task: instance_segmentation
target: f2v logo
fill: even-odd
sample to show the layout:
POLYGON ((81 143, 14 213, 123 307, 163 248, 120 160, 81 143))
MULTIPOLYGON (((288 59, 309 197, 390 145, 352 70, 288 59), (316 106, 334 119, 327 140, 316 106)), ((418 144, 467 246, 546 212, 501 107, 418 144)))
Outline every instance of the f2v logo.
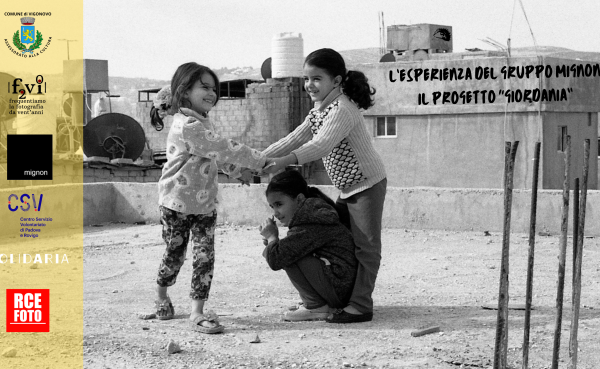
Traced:
POLYGON ((22 194, 19 198, 16 194, 11 194, 8 198, 8 209, 12 212, 16 212, 20 207, 22 211, 28 211, 31 207, 30 202, 29 204, 29 199, 32 198, 33 202, 34 211, 41 211, 42 200, 43 198, 43 194, 39 194, 39 200, 36 204, 36 195, 34 194, 31 195, 27 194, 22 194), (19 206, 11 206, 13 200, 12 199, 16 200, 20 200, 21 204, 27 205, 24 207, 23 205, 19 206))
MULTIPOLYGON (((42 82, 44 89, 43 93, 46 93, 46 84, 42 75, 37 75, 36 80, 37 84, 21 84, 25 87, 23 88, 17 81, 21 82, 24 81, 20 78, 15 78, 12 85, 13 89, 12 90, 12 94, 20 94, 19 99, 27 99, 26 93, 28 92, 30 94, 34 93, 38 94, 42 94, 42 82), (33 92, 36 90, 35 88, 37 85, 37 91, 38 92, 33 92), (19 89, 17 92, 17 87, 19 89), (27 91, 24 90, 27 89, 27 91)), ((10 93, 10 86, 9 91, 10 93)))
POLYGON ((49 289, 6 289, 6 310, 7 314, 6 321, 6 332, 49 332, 49 325, 50 321, 49 312, 49 289))

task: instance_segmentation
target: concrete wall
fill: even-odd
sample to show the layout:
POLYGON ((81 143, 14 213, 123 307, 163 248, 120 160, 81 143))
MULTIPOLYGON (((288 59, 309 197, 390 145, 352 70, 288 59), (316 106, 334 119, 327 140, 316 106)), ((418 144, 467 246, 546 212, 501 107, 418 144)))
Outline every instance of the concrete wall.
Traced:
MULTIPOLYGON (((564 172, 564 153, 557 150, 557 139, 558 126, 567 126, 572 142, 571 167, 571 189, 576 177, 582 178, 583 168, 583 139, 597 133, 597 114, 581 113, 546 112, 541 114, 526 112, 517 112, 510 115, 506 123, 504 114, 498 113, 408 115, 396 116, 397 137, 373 137, 374 146, 385 162, 389 184, 398 187, 411 187, 415 186, 461 188, 503 188, 504 155, 506 130, 510 130, 510 137, 519 142, 514 171, 514 188, 525 189, 531 188, 535 142, 543 140, 540 162, 540 189, 562 189, 564 172)), ((591 140, 588 189, 598 189, 598 140, 591 140)), ((367 119, 370 131, 374 131, 375 119, 367 119)))
MULTIPOLYGON (((397 138, 374 137, 374 146, 384 160, 390 185, 397 187, 411 187, 418 186, 459 188, 463 187, 476 188, 503 188, 504 152, 504 115, 500 113, 477 113, 460 115, 409 115, 397 116, 397 138)), ((515 164, 514 183, 515 188, 531 188, 531 161, 537 128, 536 117, 528 113, 516 113, 511 116, 511 123, 516 140, 520 141, 515 164)))
MULTIPOLYGON (((111 222, 132 223, 136 222, 159 223, 156 183, 135 183, 116 182, 78 185, 54 185, 0 190, 0 197, 7 200, 11 194, 35 194, 37 199, 43 194, 42 208, 40 212, 18 210, 14 212, 0 211, 0 223, 6 236, 19 236, 20 217, 52 217, 53 221, 48 223, 48 228, 56 229, 89 225, 111 222)), ((383 223, 384 228, 464 230, 501 232, 503 225, 503 194, 501 190, 486 189, 406 188, 389 187, 384 208, 383 223)), ((220 184, 220 196, 219 223, 225 222, 255 226, 272 214, 264 197, 265 184, 240 187, 236 184, 220 184)), ((559 234, 560 230, 562 203, 562 191, 542 190, 538 194, 537 231, 559 234)), ((514 190, 513 201, 511 231, 521 233, 528 233, 531 192, 526 190, 514 190)), ((588 191, 586 213, 585 234, 589 236, 600 236, 600 191, 588 191)), ((333 186, 319 186, 323 191, 334 199, 338 195, 333 186)), ((13 201, 13 207, 22 203, 13 201)), ((568 224, 572 225, 572 214, 568 224)))
MULTIPOLYGON (((503 225, 503 194, 502 190, 486 189, 410 188, 389 187, 386 199, 382 225, 387 228, 466 230, 501 232, 503 225)), ((159 223, 156 184, 114 183, 85 184, 84 197, 84 224, 88 225, 107 222, 138 222, 159 223)), ((246 186, 231 184, 221 184, 219 197, 220 205, 218 221, 256 226, 271 213, 264 196, 265 184, 246 186)), ((562 201, 562 191, 544 190, 538 194, 537 230, 556 234, 560 232, 562 201)), ((531 191, 516 189, 513 193, 512 222, 512 232, 528 233, 531 191)), ((588 191, 586 214, 585 235, 600 236, 600 191, 588 191)), ((334 199, 337 195, 337 190, 331 186, 319 186, 323 191, 334 199)))
POLYGON ((598 113, 573 113, 549 112, 543 113, 543 134, 546 145, 542 146, 543 157, 540 171, 544 174, 541 181, 544 189, 562 189, 564 180, 565 153, 558 151, 559 126, 567 126, 567 134, 571 136, 571 142, 570 187, 574 188, 574 178, 583 178, 584 139, 590 138, 590 155, 588 189, 598 189, 598 139, 593 138, 598 132, 598 113))

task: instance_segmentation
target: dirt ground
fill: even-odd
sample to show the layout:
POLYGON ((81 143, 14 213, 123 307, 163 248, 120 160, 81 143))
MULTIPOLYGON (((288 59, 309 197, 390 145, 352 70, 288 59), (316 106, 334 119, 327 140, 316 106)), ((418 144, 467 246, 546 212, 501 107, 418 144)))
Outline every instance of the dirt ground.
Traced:
MULTIPOLYGON (((209 336, 188 329, 190 268, 190 260, 184 265, 176 285, 170 291, 177 318, 169 321, 141 320, 136 314, 153 312, 155 275, 164 248, 160 225, 103 224, 84 228, 84 368, 440 368, 492 368, 495 342, 497 311, 481 308, 486 304, 497 305, 500 258, 502 235, 495 233, 487 236, 485 230, 464 232, 387 229, 383 232, 383 257, 374 297, 376 306, 372 323, 341 325, 318 322, 289 323, 281 320, 281 314, 299 302, 299 297, 283 271, 275 272, 269 269, 261 254, 263 247, 257 230, 253 227, 223 224, 218 227, 216 237, 216 269, 210 298, 205 308, 216 311, 226 328, 223 334, 209 336), (439 325, 441 332, 416 337, 411 336, 412 330, 439 325), (166 348, 170 340, 176 342, 183 351, 169 355, 166 348), (258 335, 260 343, 251 343, 258 335)), ((536 244, 533 309, 531 319, 530 368, 550 368, 554 333, 559 236, 538 236, 536 244)), ((598 334, 600 327, 600 248, 598 238, 586 238, 584 246, 582 305, 579 326, 579 368, 597 368, 600 361, 598 334)), ((514 233, 511 237, 510 268, 510 304, 524 304, 528 245, 528 236, 514 233)), ((508 364, 510 368, 521 368, 524 311, 510 309, 509 322, 508 364)), ((571 314, 571 258, 567 257, 560 368, 566 368, 571 314)))

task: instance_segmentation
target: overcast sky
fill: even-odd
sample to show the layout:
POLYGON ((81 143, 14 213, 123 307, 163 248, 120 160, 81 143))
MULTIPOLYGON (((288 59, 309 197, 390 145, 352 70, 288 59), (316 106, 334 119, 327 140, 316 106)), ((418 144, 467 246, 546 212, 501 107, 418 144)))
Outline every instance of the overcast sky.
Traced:
MULTIPOLYGON (((108 59, 110 76, 141 77, 156 79, 170 79, 177 66, 188 61, 195 61, 213 68, 250 66, 258 67, 270 56, 272 39, 275 34, 283 32, 301 33, 304 41, 304 55, 323 46, 339 50, 379 47, 380 33, 379 12, 383 12, 385 25, 428 23, 452 26, 454 52, 460 52, 467 48, 494 49, 480 40, 488 37, 505 44, 510 34, 512 47, 533 46, 533 40, 519 1, 503 0, 239 0, 84 0, 84 35, 83 50, 85 59, 108 59)), ((521 0, 538 45, 564 47, 574 50, 600 52, 600 0, 521 0)))

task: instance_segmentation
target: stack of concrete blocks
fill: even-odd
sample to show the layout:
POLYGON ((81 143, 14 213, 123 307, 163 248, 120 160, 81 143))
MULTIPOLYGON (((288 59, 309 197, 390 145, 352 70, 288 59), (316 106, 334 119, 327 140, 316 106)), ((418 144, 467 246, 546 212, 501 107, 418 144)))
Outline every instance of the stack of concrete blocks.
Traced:
MULTIPOLYGON (((255 83, 248 86, 246 90, 246 99, 221 100, 211 112, 211 116, 218 130, 223 136, 234 139, 258 150, 263 150, 273 143, 286 136, 303 122, 313 105, 309 97, 303 89, 303 79, 295 77, 267 79, 266 83, 255 83)), ((302 171, 310 184, 332 184, 324 170, 323 163, 319 160, 304 165, 302 171)), ((221 182, 232 182, 220 177, 221 182)), ((268 178, 262 178, 261 182, 268 181, 268 178)))
POLYGON ((298 78, 285 78, 283 79, 268 79, 266 83, 254 83, 249 85, 246 90, 246 99, 240 99, 220 100, 210 114, 217 129, 223 136, 234 139, 258 150, 264 150, 271 144, 288 134, 301 123, 311 107, 310 99, 302 90, 302 80, 298 78))
MULTIPOLYGON (((55 161, 53 167, 53 175, 52 184, 69 184, 80 183, 82 179, 83 175, 83 167, 82 163, 73 163, 65 162, 64 164, 60 164, 55 161)), ((46 181, 39 181, 40 185, 44 185, 51 184, 46 181)))
POLYGON ((136 182, 141 183, 158 182, 162 172, 161 168, 143 169, 129 170, 121 168, 116 169, 98 168, 83 168, 83 179, 84 183, 111 182, 136 182))

